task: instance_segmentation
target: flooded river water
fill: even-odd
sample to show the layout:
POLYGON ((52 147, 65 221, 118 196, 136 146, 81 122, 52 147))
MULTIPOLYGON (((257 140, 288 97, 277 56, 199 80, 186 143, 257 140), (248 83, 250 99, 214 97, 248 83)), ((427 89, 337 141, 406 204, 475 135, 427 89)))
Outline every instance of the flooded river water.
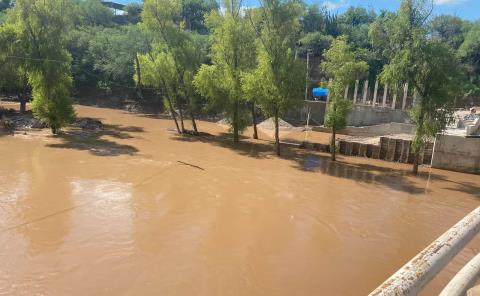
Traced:
MULTIPOLYGON (((211 137, 195 138, 178 138, 170 131, 174 126, 171 121, 126 113, 116 110, 77 106, 77 114, 101 119, 107 126, 102 132, 86 134, 73 131, 58 137, 38 133, 0 136, 0 295, 366 295, 412 257, 465 215, 480 204, 480 176, 424 168, 420 177, 411 177, 406 172, 410 166, 367 159, 340 157, 339 163, 330 163, 328 155, 287 149, 282 159, 273 155, 271 145, 263 141, 246 143, 233 147, 229 141, 211 137)), ((480 250, 480 239, 471 242, 425 291, 423 295, 435 295, 460 266, 480 250)), ((199 122, 199 129, 221 134, 222 128, 212 123, 199 122)))

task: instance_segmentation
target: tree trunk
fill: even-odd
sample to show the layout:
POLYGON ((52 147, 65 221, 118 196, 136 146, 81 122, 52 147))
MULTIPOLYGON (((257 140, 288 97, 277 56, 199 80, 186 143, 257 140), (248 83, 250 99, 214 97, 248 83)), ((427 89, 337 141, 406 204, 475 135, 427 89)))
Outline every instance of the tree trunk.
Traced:
POLYGON ((26 112, 26 108, 27 100, 26 94, 22 93, 19 95, 20 107, 20 113, 22 113, 26 112))
POLYGON ((238 143, 239 141, 239 125, 238 127, 239 115, 239 104, 237 99, 235 102, 234 108, 233 121, 233 129, 234 143, 238 143))
POLYGON ((140 63, 138 57, 138 55, 136 52, 135 56, 136 68, 137 80, 136 89, 138 98, 143 99, 142 88, 141 72, 140 63))
MULTIPOLYGON (((416 149, 414 157, 413 167, 412 168, 412 172, 414 175, 418 175, 419 159, 419 153, 423 147, 423 140, 420 147, 416 147, 416 149)), ((419 128, 420 130, 423 134, 424 111, 423 106, 423 105, 419 108, 421 108, 417 126, 417 130, 416 133, 418 133, 419 128)))
POLYGON ((256 123, 255 108, 255 103, 253 102, 252 101, 251 106, 252 119, 253 127, 253 132, 254 130, 253 137, 254 139, 258 139, 257 127, 256 123))
POLYGON ((331 152, 331 159, 332 161, 336 161, 336 129, 334 128, 332 128, 332 135, 330 148, 331 152))
POLYGON ((181 106, 177 107, 179 108, 179 112, 181 127, 181 133, 184 133, 185 132, 184 121, 183 112, 181 106))
POLYGON ((274 119, 275 123, 275 137, 276 153, 279 157, 280 155, 280 149, 279 132, 279 120, 278 109, 275 109, 274 119))
POLYGON ((418 175, 419 159, 419 152, 415 152, 414 156, 412 172, 414 175, 418 175))
POLYGON ((194 113, 192 110, 190 111, 191 117, 192 125, 195 133, 198 133, 198 131, 194 115, 194 113))
POLYGON ((181 134, 181 130, 180 130, 176 116, 175 109, 174 111, 173 105, 170 98, 168 96, 167 99, 172 117, 175 123, 176 127, 178 133, 181 134))

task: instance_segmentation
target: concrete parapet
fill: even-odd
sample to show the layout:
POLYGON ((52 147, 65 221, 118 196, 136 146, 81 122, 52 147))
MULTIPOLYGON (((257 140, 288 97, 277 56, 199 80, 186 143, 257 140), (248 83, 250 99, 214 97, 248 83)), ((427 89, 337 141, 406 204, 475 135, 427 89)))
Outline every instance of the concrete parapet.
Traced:
POLYGON ((437 168, 480 174, 480 137, 466 137, 447 135, 438 134, 435 140, 435 144, 433 150, 432 167, 437 168))

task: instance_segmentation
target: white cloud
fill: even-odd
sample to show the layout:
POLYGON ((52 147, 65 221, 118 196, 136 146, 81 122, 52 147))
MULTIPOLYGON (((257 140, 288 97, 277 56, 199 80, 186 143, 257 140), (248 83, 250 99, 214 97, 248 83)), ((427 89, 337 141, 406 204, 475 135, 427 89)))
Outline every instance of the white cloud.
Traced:
MULTIPOLYGON (((331 1, 324 1, 322 5, 324 7, 328 10, 334 10, 347 6, 348 4, 346 0, 342 0, 338 1, 335 1, 337 2, 331 1)), ((444 0, 439 0, 442 1, 446 1, 444 0)))
POLYGON ((461 3, 465 1, 466 0, 434 0, 434 3, 438 5, 452 5, 461 3))

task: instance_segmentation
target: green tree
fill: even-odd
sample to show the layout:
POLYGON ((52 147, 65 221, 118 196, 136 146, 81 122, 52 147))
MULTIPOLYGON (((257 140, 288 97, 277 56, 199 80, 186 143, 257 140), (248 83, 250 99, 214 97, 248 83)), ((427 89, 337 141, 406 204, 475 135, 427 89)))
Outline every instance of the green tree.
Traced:
MULTIPOLYGON (((164 0, 148 0, 144 2, 144 9, 142 13, 143 27, 152 37, 154 45, 151 52, 146 55, 148 56, 167 57, 161 59, 171 61, 167 64, 173 67, 175 74, 175 80, 168 84, 173 90, 169 102, 173 113, 174 105, 178 108, 181 128, 178 132, 185 133, 183 109, 186 107, 190 114, 195 132, 196 127, 194 115, 194 111, 191 107, 188 88, 191 82, 186 79, 194 79, 192 74, 196 71, 205 58, 205 54, 202 50, 206 47, 202 44, 202 38, 198 38, 196 33, 185 30, 181 17, 182 7, 182 1, 178 0, 174 1, 164 0)), ((148 58, 142 56, 140 63, 148 61, 148 58)), ((169 81, 172 77, 168 74, 164 74, 169 76, 162 81, 169 81)), ((160 78, 159 76, 151 74, 144 74, 153 77, 160 78)), ((153 67, 147 66, 146 69, 156 69, 153 67)), ((154 85, 160 85, 159 81, 154 85)), ((155 60, 150 57, 150 61, 155 60)))
POLYGON ((468 74, 468 78, 466 87, 469 92, 469 96, 480 96, 480 21, 477 21, 471 28, 466 35, 464 41, 461 45, 458 51, 458 55, 461 60, 464 64, 468 74))
POLYGON ((306 33, 321 32, 325 32, 326 16, 327 12, 324 8, 320 8, 318 4, 313 4, 311 5, 307 5, 305 9, 305 13, 301 20, 302 31, 306 33))
POLYGON ((467 31, 469 26, 468 26, 467 22, 456 16, 444 15, 439 15, 432 19, 429 25, 429 31, 431 35, 435 38, 437 38, 443 42, 445 42, 453 48, 457 50, 463 42, 467 31))
POLYGON ((75 0, 74 11, 75 18, 75 22, 77 25, 90 26, 111 26, 113 18, 113 11, 107 7, 102 4, 100 0, 75 0))
POLYGON ((207 99, 210 108, 218 110, 224 111, 232 129, 234 142, 239 142, 239 134, 247 125, 245 110, 244 106, 246 99, 241 87, 241 75, 255 66, 255 47, 254 42, 255 38, 254 33, 246 18, 241 16, 241 1, 232 1, 226 4, 226 10, 222 15, 215 11, 210 14, 207 18, 207 23, 211 31, 212 57, 212 65, 202 65, 195 77, 194 84, 199 93, 207 99))
POLYGON ((460 81, 461 73, 459 65, 452 50, 446 45, 438 41, 427 38, 426 21, 431 10, 424 0, 403 0, 397 15, 390 24, 389 36, 390 60, 389 64, 385 66, 381 76, 383 81, 392 85, 399 85, 406 82, 413 86, 418 95, 418 99, 411 112, 411 117, 416 125, 415 137, 412 146, 415 156, 413 168, 413 173, 418 174, 419 151, 424 147, 427 140, 444 129, 452 115, 455 98, 460 92, 460 81))
POLYGON ((218 11, 218 5, 217 1, 213 0, 182 0, 182 9, 181 13, 182 19, 184 25, 187 30, 196 32, 200 34, 208 34, 208 27, 205 18, 210 12, 214 11, 218 11))
POLYGON ((258 40, 257 53, 257 68, 249 74, 244 75, 244 91, 248 93, 249 97, 258 97, 259 106, 266 115, 273 117, 275 125, 275 139, 276 153, 280 156, 279 120, 287 111, 301 102, 304 89, 305 77, 304 65, 303 61, 294 59, 294 49, 300 27, 299 18, 302 12, 302 8, 297 1, 283 0, 262 0, 260 9, 250 15, 253 26, 256 30, 258 40))
POLYGON ((66 34, 71 24, 72 3, 67 0, 63 1, 49 0, 17 0, 13 9, 11 21, 17 33, 18 43, 23 46, 25 63, 29 84, 32 89, 32 108, 35 116, 46 121, 49 125, 53 133, 57 133, 59 129, 72 121, 75 115, 70 96, 70 90, 72 82, 70 71, 71 56, 65 48, 65 40, 66 34))
POLYGON ((20 103, 20 112, 25 112, 26 110, 28 84, 25 64, 25 60, 21 58, 24 56, 23 46, 17 42, 18 40, 18 35, 13 24, 8 23, 6 24, 0 25, 0 90, 17 93, 20 103))
POLYGON ((329 88, 330 93, 329 96, 328 109, 325 120, 325 126, 332 129, 331 147, 330 148, 332 161, 336 161, 336 132, 346 127, 346 117, 351 107, 351 102, 344 98, 344 89, 356 80, 366 75, 368 71, 368 66, 366 62, 362 61, 357 61, 349 45, 345 36, 341 36, 333 41, 332 45, 325 55, 325 60, 321 66, 322 68, 333 80, 329 88))
POLYGON ((125 4, 124 11, 126 12, 127 16, 129 22, 134 24, 139 23, 142 10, 143 9, 142 4, 138 3, 130 3, 126 5, 125 4))

